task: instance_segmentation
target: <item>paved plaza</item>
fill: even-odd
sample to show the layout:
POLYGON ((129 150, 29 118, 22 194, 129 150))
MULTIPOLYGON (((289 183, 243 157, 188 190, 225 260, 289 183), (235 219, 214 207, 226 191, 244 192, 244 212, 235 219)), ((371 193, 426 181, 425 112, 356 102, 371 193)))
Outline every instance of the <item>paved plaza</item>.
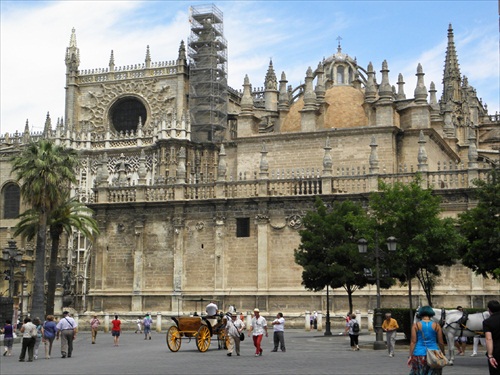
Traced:
MULTIPOLYGON (((152 340, 144 340, 144 335, 127 332, 122 334, 119 347, 114 347, 111 334, 100 332, 96 344, 92 346, 90 332, 82 332, 78 334, 72 358, 61 359, 60 354, 60 341, 55 341, 51 360, 44 360, 43 345, 40 349, 40 358, 31 363, 17 361, 22 346, 18 343, 14 345, 13 357, 0 357, 0 374, 5 375, 54 375, 89 374, 93 375, 136 374, 204 374, 287 374, 348 374, 373 375, 408 374, 406 363, 409 345, 397 344, 395 358, 390 358, 384 350, 374 351, 372 347, 374 335, 360 335, 360 351, 354 352, 350 350, 348 337, 340 336, 335 331, 333 336, 326 337, 320 332, 308 332, 290 329, 285 332, 287 352, 272 353, 272 329, 268 338, 264 338, 263 343, 264 352, 262 357, 255 357, 252 340, 247 338, 242 342, 241 356, 228 357, 225 350, 217 350, 217 341, 213 341, 210 349, 204 353, 198 352, 194 341, 183 340, 180 350, 174 354, 167 348, 164 333, 153 333, 152 340)), ((445 367, 443 375, 464 375, 487 374, 487 365, 482 346, 477 357, 470 357, 471 347, 467 347, 466 356, 456 358, 454 366, 445 367)))

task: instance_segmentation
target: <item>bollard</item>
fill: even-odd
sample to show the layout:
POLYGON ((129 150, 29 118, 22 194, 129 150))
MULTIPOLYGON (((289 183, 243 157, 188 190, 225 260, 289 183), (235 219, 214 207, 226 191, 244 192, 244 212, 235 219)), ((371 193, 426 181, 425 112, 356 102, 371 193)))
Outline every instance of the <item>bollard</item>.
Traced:
POLYGON ((312 327, 311 326, 311 315, 310 311, 305 311, 305 331, 310 332, 312 327))
POLYGON ((109 314, 105 314, 104 317, 104 332, 107 333, 109 332, 109 326, 110 322, 109 318, 109 314))
POLYGON ((160 333, 161 333, 162 323, 162 314, 161 312, 157 312, 156 329, 157 332, 160 333))
POLYGON ((315 325, 317 329, 317 331, 321 332, 323 330, 322 323, 322 313, 323 312, 319 311, 317 313, 317 323, 315 323, 315 325))

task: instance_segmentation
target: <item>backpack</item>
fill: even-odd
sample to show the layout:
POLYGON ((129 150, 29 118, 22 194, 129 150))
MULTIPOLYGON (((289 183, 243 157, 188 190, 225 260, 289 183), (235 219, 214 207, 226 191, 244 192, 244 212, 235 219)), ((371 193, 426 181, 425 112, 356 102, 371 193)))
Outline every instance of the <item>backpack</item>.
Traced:
POLYGON ((356 322, 354 322, 352 326, 352 329, 353 333, 359 333, 360 329, 359 324, 356 322))

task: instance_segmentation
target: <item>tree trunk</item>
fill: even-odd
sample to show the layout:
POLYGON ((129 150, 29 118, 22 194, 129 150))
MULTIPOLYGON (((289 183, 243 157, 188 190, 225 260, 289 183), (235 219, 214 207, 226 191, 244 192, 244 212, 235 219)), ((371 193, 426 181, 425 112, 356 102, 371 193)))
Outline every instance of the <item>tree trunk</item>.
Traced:
POLYGON ((410 322, 413 322, 413 315, 412 296, 412 285, 411 281, 410 268, 408 264, 407 271, 408 288, 409 302, 409 306, 410 322))
POLYGON ((50 232, 52 244, 51 245, 50 260, 48 276, 47 302, 46 311, 47 315, 54 315, 54 310, 55 296, 57 277, 58 266, 57 265, 59 244, 60 242, 60 237, 62 233, 62 228, 57 227, 53 229, 51 226, 50 232))
POLYGON ((38 317, 43 320, 45 317, 45 256, 47 219, 47 215, 45 211, 42 211, 40 215, 39 230, 38 228, 36 243, 35 262, 33 292, 31 314, 32 317, 38 317))
POLYGON ((349 308, 349 312, 353 312, 353 308, 352 295, 353 294, 352 291, 348 290, 348 300, 349 308))

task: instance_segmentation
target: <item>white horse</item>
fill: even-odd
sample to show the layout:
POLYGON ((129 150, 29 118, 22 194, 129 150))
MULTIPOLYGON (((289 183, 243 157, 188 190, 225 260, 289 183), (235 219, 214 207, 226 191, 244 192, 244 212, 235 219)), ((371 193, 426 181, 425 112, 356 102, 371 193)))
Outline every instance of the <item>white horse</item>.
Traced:
POLYGON ((440 324, 446 337, 448 345, 449 357, 448 355, 449 365, 453 365, 454 357, 454 343, 455 337, 462 336, 467 337, 471 337, 482 334, 483 325, 483 321, 489 317, 490 315, 488 311, 478 313, 468 314, 458 310, 433 309, 435 313, 433 320, 440 324))

